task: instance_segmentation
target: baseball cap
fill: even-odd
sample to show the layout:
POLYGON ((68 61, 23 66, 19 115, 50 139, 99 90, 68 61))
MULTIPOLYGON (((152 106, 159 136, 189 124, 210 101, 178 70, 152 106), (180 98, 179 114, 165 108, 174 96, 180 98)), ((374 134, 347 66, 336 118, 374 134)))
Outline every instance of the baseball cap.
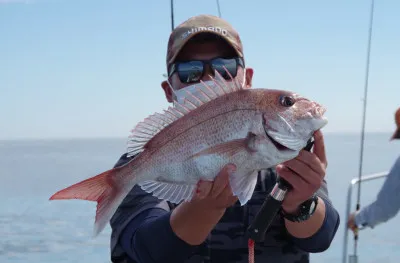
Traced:
POLYGON ((395 121, 397 128, 393 135, 392 134, 391 140, 396 139, 400 139, 400 108, 398 109, 397 110, 395 114, 395 121))
POLYGON ((238 33, 227 21, 216 16, 210 15, 198 15, 193 17, 192 17, 177 26, 171 33, 169 38, 167 52, 166 61, 167 67, 173 62, 186 43, 193 37, 201 33, 211 33, 219 36, 223 39, 227 41, 227 43, 231 45, 240 57, 243 57, 243 49, 242 45, 241 40, 238 33))

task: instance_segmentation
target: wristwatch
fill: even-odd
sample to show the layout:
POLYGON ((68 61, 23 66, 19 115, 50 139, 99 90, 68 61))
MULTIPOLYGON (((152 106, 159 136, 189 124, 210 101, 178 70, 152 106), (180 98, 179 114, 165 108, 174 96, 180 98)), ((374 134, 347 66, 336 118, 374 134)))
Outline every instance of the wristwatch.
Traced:
POLYGON ((312 216, 316 209, 318 202, 318 197, 314 194, 312 197, 301 204, 297 213, 296 214, 286 213, 282 208, 281 210, 281 214, 282 216, 290 221, 295 222, 300 222, 304 221, 308 219, 312 216))

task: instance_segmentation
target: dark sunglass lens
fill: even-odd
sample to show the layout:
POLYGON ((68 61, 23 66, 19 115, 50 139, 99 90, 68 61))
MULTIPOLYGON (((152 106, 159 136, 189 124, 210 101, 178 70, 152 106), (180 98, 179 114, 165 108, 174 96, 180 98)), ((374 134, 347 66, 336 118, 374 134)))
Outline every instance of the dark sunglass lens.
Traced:
POLYGON ((213 69, 218 71, 225 80, 230 79, 230 77, 226 70, 230 73, 233 78, 236 77, 237 69, 237 64, 235 59, 227 59, 219 58, 212 61, 212 65, 213 69))
POLYGON ((178 74, 180 78, 181 82, 185 83, 196 82, 200 80, 202 76, 203 72, 203 63, 199 61, 190 61, 192 62, 187 62, 179 63, 177 67, 178 74))

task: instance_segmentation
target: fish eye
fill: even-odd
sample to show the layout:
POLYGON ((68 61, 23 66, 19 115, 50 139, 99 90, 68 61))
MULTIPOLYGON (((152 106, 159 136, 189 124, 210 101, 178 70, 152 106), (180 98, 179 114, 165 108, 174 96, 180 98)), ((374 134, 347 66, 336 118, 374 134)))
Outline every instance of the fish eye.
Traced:
POLYGON ((293 97, 282 95, 280 98, 280 104, 285 107, 290 107, 294 105, 295 103, 295 99, 293 97))

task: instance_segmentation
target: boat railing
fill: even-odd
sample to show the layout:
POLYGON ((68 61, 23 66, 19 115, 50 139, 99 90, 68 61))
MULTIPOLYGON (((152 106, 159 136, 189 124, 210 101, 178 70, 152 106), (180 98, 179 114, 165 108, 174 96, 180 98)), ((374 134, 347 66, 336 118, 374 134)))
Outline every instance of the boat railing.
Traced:
MULTIPOLYGON (((361 176, 361 179, 357 178, 353 178, 350 183, 349 188, 348 186, 347 201, 345 215, 345 220, 343 221, 344 233, 343 251, 342 258, 342 263, 346 263, 347 262, 347 258, 348 236, 350 230, 347 227, 347 223, 350 212, 352 193, 353 188, 356 184, 361 183, 368 181, 379 179, 386 177, 388 175, 388 171, 384 172, 383 172, 366 175, 365 176, 361 176)), ((350 263, 357 262, 357 255, 349 255, 349 261, 350 263)))

